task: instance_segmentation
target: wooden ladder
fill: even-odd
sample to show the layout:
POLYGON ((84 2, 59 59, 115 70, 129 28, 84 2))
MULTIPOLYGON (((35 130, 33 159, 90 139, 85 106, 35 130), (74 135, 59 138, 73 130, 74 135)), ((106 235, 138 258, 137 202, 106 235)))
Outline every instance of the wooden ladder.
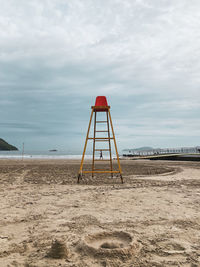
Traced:
POLYGON ((117 146, 115 138, 114 130, 111 117, 110 110, 110 106, 97 106, 92 106, 92 110, 91 114, 87 133, 84 148, 80 167, 78 175, 78 179, 77 182, 79 183, 80 179, 81 179, 83 174, 90 173, 92 174, 92 177, 94 177, 94 173, 110 173, 112 178, 113 177, 113 173, 118 173, 120 174, 121 182, 123 183, 122 171, 121 168, 117 146), (93 140, 93 149, 92 166, 92 170, 83 170, 83 166, 85 154, 87 146, 88 140, 93 140), (113 170, 112 152, 111 149, 111 141, 114 141, 114 145, 117 158, 118 168, 118 170, 113 170), (103 161, 108 161, 110 162, 110 166, 109 170, 101 169, 96 169, 95 166, 95 162, 101 162, 103 161), (109 152, 109 159, 96 159, 95 156, 95 152, 98 151, 101 153, 105 151, 109 152), (108 142, 108 149, 102 148, 96 148, 96 142, 108 142), (102 121, 101 120, 97 121, 97 113, 99 112, 105 112, 106 114, 106 120, 102 121), (102 124, 100 123, 104 123, 108 126, 106 130, 97 130, 97 124, 102 124), (93 137, 89 137, 90 130, 93 117, 94 114, 94 126, 93 137), (97 138, 96 133, 107 133, 107 137, 98 137, 97 138), (110 131, 110 127, 112 132, 112 136, 111 138, 110 131))

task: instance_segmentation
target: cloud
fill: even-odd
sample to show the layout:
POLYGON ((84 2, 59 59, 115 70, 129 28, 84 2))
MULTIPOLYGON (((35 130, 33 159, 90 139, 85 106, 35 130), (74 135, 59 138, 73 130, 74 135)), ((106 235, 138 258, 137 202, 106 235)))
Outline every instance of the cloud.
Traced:
POLYGON ((200 57, 200 22, 199 18, 200 4, 199 0, 193 0, 189 2, 185 0, 170 1, 126 0, 87 0, 83 1, 79 0, 68 1, 60 0, 28 1, 22 0, 17 2, 13 0, 4 1, 0 0, 0 102, 2 109, 0 122, 13 124, 13 128, 4 124, 5 137, 9 136, 10 140, 20 144, 28 132, 31 140, 30 147, 35 147, 40 136, 46 136, 46 140, 40 141, 48 147, 54 134, 57 145, 61 142, 70 147, 76 146, 78 150, 84 140, 90 109, 97 95, 106 95, 112 108, 113 116, 116 120, 116 127, 122 148, 132 142, 135 146, 150 142, 162 146, 172 141, 170 136, 174 136, 173 145, 182 141, 182 145, 198 142, 196 137, 200 129, 198 118, 200 108, 198 101, 200 94, 199 87, 200 57), (20 136, 15 137, 14 130, 18 124, 24 132, 22 122, 31 130, 25 132, 20 136), (135 133, 133 121, 138 125, 135 133), (188 124, 190 129, 186 130, 188 124), (65 140, 75 140, 70 142, 65 140))

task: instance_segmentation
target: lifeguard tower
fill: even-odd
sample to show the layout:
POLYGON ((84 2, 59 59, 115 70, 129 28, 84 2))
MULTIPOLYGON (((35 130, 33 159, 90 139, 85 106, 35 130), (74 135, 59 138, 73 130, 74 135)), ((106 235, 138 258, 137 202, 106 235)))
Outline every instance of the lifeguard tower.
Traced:
POLYGON ((122 173, 116 141, 110 112, 110 106, 108 106, 107 100, 105 96, 97 96, 96 99, 95 104, 96 105, 91 107, 92 111, 91 114, 87 133, 83 152, 80 168, 78 175, 78 179, 77 182, 79 183, 80 179, 81 179, 83 174, 90 173, 94 176, 94 173, 110 173, 113 178, 113 174, 117 174, 117 172, 120 176, 122 184, 123 180, 122 173), (90 170, 83 170, 83 166, 85 154, 87 146, 88 140, 92 140, 93 142, 93 150, 92 165, 92 169, 90 170), (111 140, 112 142, 113 140, 117 159, 118 169, 119 170, 114 170, 113 168, 113 164, 111 146, 111 140), (96 169, 95 165, 96 161, 107 161, 110 163, 108 169, 96 169), (96 142, 106 143, 108 144, 107 148, 97 148, 96 146, 96 142), (89 137, 91 125, 93 117, 94 114, 94 126, 93 137, 89 137), (99 113, 103 113, 104 111, 106 119, 104 120, 98 120, 98 118, 97 114, 99 113), (102 154, 103 151, 107 151, 109 154, 109 159, 103 159, 102 154), (97 124, 104 124, 106 125, 105 129, 98 130, 97 124), (98 150, 100 153, 100 159, 97 159, 95 154, 98 150), (99 137, 100 133, 102 133, 106 134, 106 137, 99 137), (111 128, 112 134, 111 136, 110 132, 110 128, 111 128))

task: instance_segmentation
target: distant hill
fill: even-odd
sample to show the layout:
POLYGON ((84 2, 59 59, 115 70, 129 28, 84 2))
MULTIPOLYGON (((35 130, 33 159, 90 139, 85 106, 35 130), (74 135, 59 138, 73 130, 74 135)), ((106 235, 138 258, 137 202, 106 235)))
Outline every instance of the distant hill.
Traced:
POLYGON ((4 140, 0 138, 0 150, 3 151, 8 151, 17 150, 19 149, 14 146, 9 144, 4 140))

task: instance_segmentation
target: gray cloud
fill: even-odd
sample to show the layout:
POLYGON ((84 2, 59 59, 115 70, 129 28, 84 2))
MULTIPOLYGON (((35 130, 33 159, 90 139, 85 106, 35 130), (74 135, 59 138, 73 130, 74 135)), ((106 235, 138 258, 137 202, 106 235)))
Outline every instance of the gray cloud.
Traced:
POLYGON ((174 1, 122 0, 111 1, 89 0, 84 1, 76 0, 67 2, 63 0, 27 1, 23 0, 17 3, 13 0, 0 1, 1 6, 0 15, 0 97, 1 113, 0 124, 2 137, 19 146, 25 139, 30 149, 40 147, 48 149, 54 141, 55 146, 73 149, 80 154, 84 140, 90 113, 90 106, 94 103, 96 95, 106 95, 112 108, 112 113, 120 148, 147 145, 162 146, 197 145, 200 131, 200 123, 199 116, 200 106, 198 102, 200 95, 199 87, 200 81, 199 75, 200 69, 199 57, 200 37, 199 31, 200 25, 199 15, 200 9, 200 2, 196 0, 189 1, 181 0, 174 1))

